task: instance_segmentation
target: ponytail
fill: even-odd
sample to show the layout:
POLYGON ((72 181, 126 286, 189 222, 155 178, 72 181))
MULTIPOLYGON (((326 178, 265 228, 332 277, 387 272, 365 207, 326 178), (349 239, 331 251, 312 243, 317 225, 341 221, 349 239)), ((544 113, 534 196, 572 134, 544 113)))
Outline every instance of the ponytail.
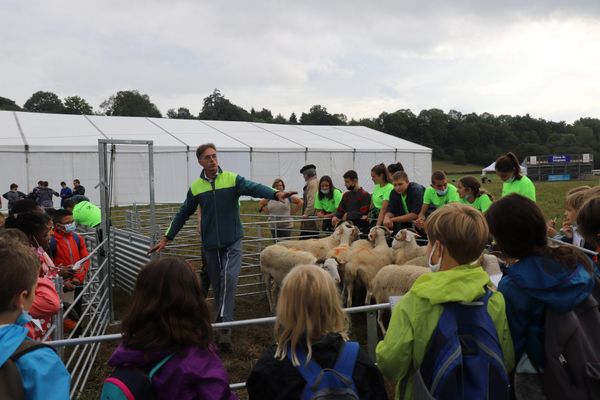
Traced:
POLYGON ((372 172, 379 176, 383 176, 383 178, 386 184, 391 182, 391 178, 388 170, 384 163, 380 163, 372 168, 371 171, 372 172))
POLYGON ((505 173, 509 172, 513 172, 515 179, 520 180, 522 177, 520 164, 515 154, 509 151, 507 154, 499 157, 496 161, 495 166, 495 170, 501 172, 505 173))

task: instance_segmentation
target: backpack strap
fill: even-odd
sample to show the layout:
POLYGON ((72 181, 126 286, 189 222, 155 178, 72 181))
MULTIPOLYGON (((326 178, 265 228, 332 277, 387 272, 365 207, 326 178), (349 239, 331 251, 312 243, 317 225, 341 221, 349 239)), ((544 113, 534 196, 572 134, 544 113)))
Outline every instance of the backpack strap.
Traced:
POLYGON ((54 259, 55 255, 56 255, 57 245, 56 239, 54 235, 52 235, 50 239, 49 246, 49 254, 52 259, 54 259))
POLYGON ((159 361, 150 371, 148 375, 148 379, 149 377, 150 381, 157 371, 174 356, 174 353, 168 355, 159 361))
POLYGON ((32 351, 36 350, 40 348, 51 348, 54 352, 54 348, 44 343, 38 342, 31 340, 25 339, 14 352, 9 358, 15 363, 19 358, 32 351))
POLYGON ((355 364, 357 359, 359 350, 359 346, 358 342, 350 341, 343 343, 337 360, 335 364, 334 369, 344 375, 351 378, 353 373, 355 364))
MULTIPOLYGON (((312 358, 306 366, 306 361, 307 355, 306 351, 299 345, 296 349, 296 354, 300 363, 299 367, 296 367, 306 382, 308 387, 312 386, 320 374, 322 369, 312 358)), ((288 347, 287 355, 291 362, 292 358, 291 346, 288 347)))
POLYGON ((81 247, 81 240, 78 234, 77 233, 73 233, 73 236, 78 248, 78 251, 81 247))

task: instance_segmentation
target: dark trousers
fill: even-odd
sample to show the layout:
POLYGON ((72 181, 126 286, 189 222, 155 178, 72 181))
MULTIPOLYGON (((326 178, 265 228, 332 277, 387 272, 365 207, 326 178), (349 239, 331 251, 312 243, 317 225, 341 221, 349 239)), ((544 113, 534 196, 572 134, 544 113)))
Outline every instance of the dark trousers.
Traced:
POLYGON ((270 229, 271 234, 272 238, 277 239, 282 238, 286 238, 291 236, 291 230, 287 229, 270 229))

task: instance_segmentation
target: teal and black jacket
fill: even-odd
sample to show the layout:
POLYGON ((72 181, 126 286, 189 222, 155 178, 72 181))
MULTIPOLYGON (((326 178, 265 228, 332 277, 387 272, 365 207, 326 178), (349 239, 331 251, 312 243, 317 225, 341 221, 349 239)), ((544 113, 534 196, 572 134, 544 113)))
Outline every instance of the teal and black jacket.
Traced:
POLYGON ((244 236, 240 218, 239 197, 243 195, 259 198, 276 199, 275 190, 267 186, 247 180, 241 176, 229 171, 223 171, 219 168, 218 175, 214 181, 210 183, 203 170, 199 178, 192 183, 187 193, 186 199, 164 235, 170 240, 173 240, 189 218, 196 211, 197 207, 201 206, 201 230, 203 247, 208 250, 228 247, 244 236))

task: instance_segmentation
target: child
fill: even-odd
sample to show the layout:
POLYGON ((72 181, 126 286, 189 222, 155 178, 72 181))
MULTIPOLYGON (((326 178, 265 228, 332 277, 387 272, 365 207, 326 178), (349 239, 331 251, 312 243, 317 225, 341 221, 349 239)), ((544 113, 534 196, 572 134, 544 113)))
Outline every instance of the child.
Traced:
MULTIPOLYGON (((529 367, 516 372, 526 371, 535 374, 546 366, 545 335, 546 307, 561 313, 565 313, 573 309, 590 295, 594 286, 591 261, 581 252, 568 246, 554 247, 548 246, 544 217, 539 207, 530 199, 517 195, 509 195, 494 203, 486 214, 491 233, 494 237, 500 250, 508 257, 519 260, 510 266, 498 285, 498 289, 504 296, 506 304, 506 312, 514 345, 516 361, 525 355, 529 360, 525 362, 529 367)), ((517 381, 515 389, 519 393, 517 381)))
POLYGON ((423 203, 423 195, 425 188, 421 185, 415 182, 410 182, 407 174, 403 171, 397 171, 392 176, 392 183, 395 191, 391 192, 383 223, 384 225, 394 232, 402 228, 412 228, 412 223, 417 219, 423 203))
POLYGON ((532 181, 526 176, 522 175, 519 161, 513 153, 511 152, 499 157, 495 163, 495 169, 496 173, 503 182, 502 191, 502 197, 509 195, 511 193, 516 193, 526 197, 535 202, 536 200, 536 190, 532 181))
POLYGON ((586 242, 596 246, 597 248, 600 247, 600 194, 587 199, 587 196, 581 209, 577 215, 577 225, 580 232, 586 242))
MULTIPOLYGON (((294 267, 283 280, 276 313, 275 332, 275 345, 266 350, 251 372, 246 384, 250 400, 290 400, 301 399, 307 383, 297 368, 299 364, 298 355, 300 348, 307 356, 307 360, 314 359, 321 368, 333 368, 342 346, 348 339, 348 321, 342 309, 340 297, 333 281, 323 269, 310 265, 294 267)), ((360 351, 353 370, 352 377, 360 398, 364 400, 387 399, 383 379, 380 373, 364 352, 360 351)))
POLYGON ((371 202, 371 195, 363 189, 359 184, 358 175, 354 170, 349 170, 343 175, 344 181, 347 191, 343 195, 335 215, 332 219, 332 224, 334 227, 342 220, 351 222, 360 229, 361 233, 367 236, 369 229, 368 215, 371 202))
MULTIPOLYGON (((44 213, 37 211, 31 212, 16 212, 9 216, 6 221, 6 228, 16 228, 25 234, 32 252, 37 258, 41 265, 37 284, 35 288, 35 299, 31 307, 30 312, 33 318, 39 320, 39 324, 29 323, 28 327, 30 330, 30 336, 35 339, 41 339, 51 327, 51 322, 52 316, 58 312, 60 308, 60 300, 54 284, 51 278, 56 276, 56 270, 52 261, 46 251, 49 249, 49 240, 51 231, 50 218, 44 213)), ((16 204, 12 211, 23 205, 21 205, 22 200, 16 204)))
POLYGON ((171 354, 175 354, 153 375, 152 388, 156 399, 186 399, 231 400, 237 398, 229 389, 228 376, 212 342, 212 330, 209 311, 203 296, 198 277, 189 264, 176 258, 163 258, 146 264, 138 275, 129 310, 122 323, 123 341, 110 358, 108 364, 113 367, 130 366, 149 371, 160 361, 171 354))
POLYGON ((460 197, 460 203, 469 205, 482 212, 486 212, 493 201, 493 197, 488 192, 481 188, 481 186, 477 179, 471 176, 465 176, 458 181, 457 189, 460 197))
MULTIPOLYGON (((32 320, 28 312, 34 299, 36 283, 40 266, 39 262, 27 246, 21 243, 17 235, 1 235, 0 240, 0 366, 4 367, 6 363, 15 363, 23 383, 15 385, 25 399, 69 399, 70 376, 62 362, 53 349, 43 345, 38 345, 26 338, 27 330, 23 325, 32 320), (34 345, 38 348, 31 349, 34 345)), ((1 398, 18 398, 13 396, 18 393, 2 393, 1 398)))
POLYGON ((428 215, 437 209, 442 207, 447 204, 454 202, 459 202, 460 199, 457 190, 455 186, 447 182, 447 177, 443 171, 435 171, 431 177, 431 186, 426 188, 423 197, 423 204, 421 208, 415 224, 417 228, 422 229, 424 222, 428 215))
MULTIPOLYGON (((425 226, 429 241, 427 250, 430 268, 434 273, 425 274, 419 277, 408 292, 394 308, 386 336, 377 346, 377 364, 386 377, 397 382, 396 398, 412 398, 414 374, 422 367, 430 343, 447 303, 476 301, 490 292, 486 288, 492 285, 486 272, 479 266, 471 265, 480 256, 488 240, 488 228, 483 214, 470 206, 454 203, 437 210, 428 217, 425 226)), ((499 292, 493 292, 487 303, 487 311, 495 327, 497 339, 501 348, 505 368, 509 371, 513 366, 513 352, 509 329, 504 310, 504 298, 499 292)))

